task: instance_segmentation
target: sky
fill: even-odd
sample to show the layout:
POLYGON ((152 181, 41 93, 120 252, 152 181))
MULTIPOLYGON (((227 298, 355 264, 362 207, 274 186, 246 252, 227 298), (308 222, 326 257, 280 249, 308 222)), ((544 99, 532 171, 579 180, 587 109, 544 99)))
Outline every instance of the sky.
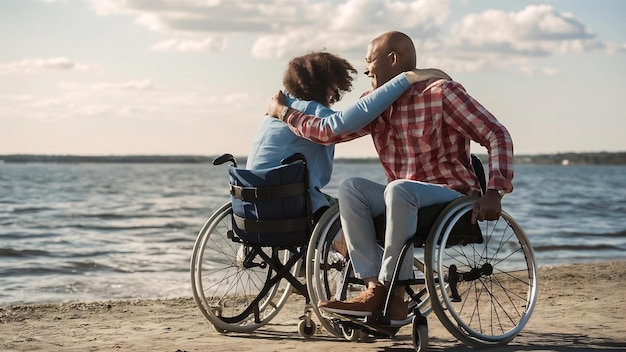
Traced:
MULTIPOLYGON (((513 138, 516 154, 541 154, 575 152, 626 151, 626 0, 497 1, 493 0, 298 0, 223 1, 211 0, 0 0, 0 154, 159 155, 215 155, 227 152, 246 156, 272 95, 282 88, 282 78, 289 58, 324 49, 348 59, 359 72, 352 91, 332 107, 338 111, 357 100, 362 93, 372 88, 364 73, 366 45, 375 37, 391 29, 405 32, 415 41, 419 68, 434 67, 445 70, 507 127, 513 138)), ((337 157, 373 157, 377 155, 368 136, 336 146, 337 157)), ((486 152, 479 145, 472 145, 473 152, 486 152)))

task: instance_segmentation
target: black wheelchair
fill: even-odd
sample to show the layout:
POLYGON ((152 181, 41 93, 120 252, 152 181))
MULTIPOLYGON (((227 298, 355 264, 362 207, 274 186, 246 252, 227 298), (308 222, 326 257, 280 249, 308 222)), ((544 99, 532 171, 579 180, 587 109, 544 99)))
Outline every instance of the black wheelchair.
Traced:
MULTIPOLYGON (((306 258, 306 280, 312 307, 324 327, 334 335, 354 341, 369 335, 392 338, 402 326, 412 324, 413 343, 416 351, 426 351, 428 347, 427 315, 433 311, 445 328, 462 343, 472 348, 484 348, 507 344, 521 331, 529 319, 536 303, 538 291, 538 275, 532 247, 520 225, 504 210, 496 221, 481 221, 471 225, 471 214, 476 197, 464 196, 448 203, 421 208, 418 213, 418 226, 415 237, 405 243, 395 269, 391 287, 404 286, 406 291, 405 298, 409 303, 409 314, 404 321, 392 323, 387 316, 387 308, 391 299, 391 291, 387 296, 383 313, 363 318, 342 316, 327 312, 317 307, 318 302, 333 299, 343 300, 355 296, 363 289, 363 282, 353 277, 349 257, 337 250, 337 242, 342 236, 338 205, 331 207, 318 222, 311 237, 306 258), (399 264, 406 255, 413 255, 414 280, 398 281, 399 264)), ((484 193, 486 187, 484 170, 479 159, 472 154, 472 163, 484 193)), ((374 220, 380 247, 384 242, 384 215, 374 220)))
MULTIPOLYGON (((476 197, 461 197, 449 203, 420 209, 417 234, 404 245, 399 263, 407 255, 413 255, 414 280, 397 281, 398 264, 391 285, 405 287, 410 313, 404 321, 392 323, 386 316, 390 295, 381 314, 363 318, 334 315, 319 309, 317 303, 331 299, 345 299, 357 295, 362 288, 362 281, 353 277, 350 259, 341 245, 343 235, 337 205, 332 206, 314 223, 311 210, 306 161, 302 155, 289 156, 277 169, 255 170, 238 169, 234 158, 226 153, 213 161, 216 166, 231 161, 229 169, 232 201, 225 204, 210 217, 200 231, 194 247, 191 262, 191 279, 194 298, 200 311, 218 331, 251 332, 268 323, 278 313, 294 290, 306 297, 304 313, 298 325, 299 335, 309 338, 315 334, 317 327, 312 318, 314 313, 323 327, 333 335, 354 341, 369 335, 392 338, 403 326, 412 324, 413 343, 416 351, 425 351, 428 347, 427 315, 433 312, 450 333, 467 346, 478 348, 497 346, 510 342, 522 329, 529 319, 537 299, 537 272, 533 249, 525 233, 513 217, 503 211, 498 220, 470 223, 472 207, 476 197), (300 277, 303 264, 305 268, 304 278, 300 277)), ((485 191, 485 174, 479 159, 473 156, 473 166, 485 191)), ((384 240, 384 217, 374 219, 381 247, 384 240)))
POLYGON ((312 315, 307 290, 300 273, 313 227, 313 222, 306 160, 302 154, 295 154, 283 160, 280 167, 262 170, 249 170, 238 168, 235 158, 228 153, 214 159, 213 164, 218 165, 231 161, 229 168, 231 201, 225 204, 212 214, 200 231, 194 246, 191 262, 191 280, 194 299, 201 312, 218 332, 251 332, 268 323, 278 313, 294 290, 306 297, 305 311, 298 325, 300 336, 310 337, 315 334, 317 326, 311 319, 312 315))

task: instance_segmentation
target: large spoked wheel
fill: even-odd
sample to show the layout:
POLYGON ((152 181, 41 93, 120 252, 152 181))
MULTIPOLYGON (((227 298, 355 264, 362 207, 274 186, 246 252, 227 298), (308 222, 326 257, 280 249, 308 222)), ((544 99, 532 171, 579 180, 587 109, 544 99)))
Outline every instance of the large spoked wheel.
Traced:
POLYGON ((337 245, 333 246, 333 241, 339 241, 342 235, 339 213, 339 208, 337 203, 328 209, 320 219, 314 229, 308 245, 306 259, 306 275, 307 289, 311 302, 311 307, 326 330, 338 337, 343 337, 342 328, 333 322, 332 317, 318 308, 318 303, 332 298, 341 299, 349 287, 343 287, 343 278, 348 268, 348 260, 337 249, 337 245))
POLYGON ((536 302, 538 290, 538 275, 532 247, 526 235, 519 225, 510 215, 503 211, 498 220, 479 222, 483 238, 483 243, 472 243, 464 245, 450 245, 456 242, 451 235, 451 230, 464 214, 471 213, 475 197, 465 197, 451 203, 442 213, 433 227, 427 241, 425 254, 426 280, 429 292, 438 292, 438 299, 433 299, 434 295, 430 296, 433 310, 441 322, 451 334, 470 347, 481 348, 505 344, 512 340, 522 329, 529 319, 536 302))
MULTIPOLYGON (((308 246, 306 272, 307 288, 311 301, 312 308, 322 325, 331 333, 338 337, 343 337, 352 341, 356 339, 351 333, 346 334, 347 329, 337 323, 335 317, 316 307, 320 301, 326 301, 331 299, 342 300, 348 299, 358 295, 364 288, 362 281, 354 278, 351 262, 340 248, 343 234, 340 219, 338 205, 334 205, 325 212, 315 227, 308 246)), ((423 289, 424 265, 420 260, 414 257, 414 270, 416 278, 422 278, 421 283, 410 286, 416 296, 419 295, 420 301, 410 303, 410 318, 412 318, 412 309, 416 306, 423 316, 428 314, 431 310, 428 294, 418 294, 423 289)))
MULTIPOLYGON (((250 332, 268 323, 280 310, 286 302, 291 292, 291 285, 284 279, 269 287, 265 285, 275 272, 265 262, 260 255, 249 254, 261 250, 269 256, 275 255, 285 264, 290 255, 288 251, 271 248, 254 249, 228 238, 232 225, 232 210, 230 202, 220 207, 207 221, 200 231, 193 249, 191 264, 191 280, 194 299, 201 312, 219 332, 250 332), (253 260, 244 263, 245 258, 253 260)), ((292 274, 299 272, 300 260, 291 269, 292 274)))

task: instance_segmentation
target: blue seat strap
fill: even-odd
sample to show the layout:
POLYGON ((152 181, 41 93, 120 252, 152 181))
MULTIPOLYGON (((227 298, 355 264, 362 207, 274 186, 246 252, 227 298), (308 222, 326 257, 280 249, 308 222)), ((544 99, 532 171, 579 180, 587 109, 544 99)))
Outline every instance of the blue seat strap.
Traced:
POLYGON ((253 202, 257 200, 269 200, 278 198, 302 195, 306 194, 307 186, 304 182, 296 183, 284 185, 260 187, 246 187, 234 185, 230 186, 231 195, 236 198, 241 200, 253 202))
POLYGON ((311 221, 306 217, 290 219, 276 220, 268 220, 246 219, 235 214, 232 215, 238 228, 248 233, 284 233, 300 231, 308 229, 311 225, 311 221))

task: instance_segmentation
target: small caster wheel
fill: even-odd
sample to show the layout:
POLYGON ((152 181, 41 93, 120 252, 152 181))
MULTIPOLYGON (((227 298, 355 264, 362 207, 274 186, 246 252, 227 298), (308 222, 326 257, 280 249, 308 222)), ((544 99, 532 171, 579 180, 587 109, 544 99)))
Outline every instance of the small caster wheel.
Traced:
POLYGON ((359 340, 360 332, 360 331, 361 330, 348 327, 341 325, 341 331, 343 335, 346 340, 354 342, 359 340))
POLYGON ((416 352, 424 352, 428 350, 428 328, 426 318, 420 315, 413 318, 412 327, 412 336, 414 347, 416 352))
POLYGON ((317 327, 315 323, 311 320, 309 326, 307 326, 306 320, 301 320, 298 324, 298 329, 299 335, 305 338, 310 338, 315 335, 317 327))

